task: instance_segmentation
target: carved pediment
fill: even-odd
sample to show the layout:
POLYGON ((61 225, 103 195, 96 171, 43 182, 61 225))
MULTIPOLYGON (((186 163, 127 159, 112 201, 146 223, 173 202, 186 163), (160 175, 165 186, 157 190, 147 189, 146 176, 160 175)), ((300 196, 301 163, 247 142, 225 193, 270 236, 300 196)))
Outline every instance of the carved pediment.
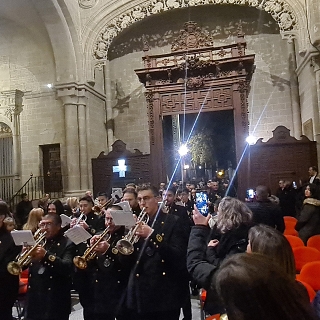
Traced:
POLYGON ((176 38, 171 48, 171 52, 179 51, 183 51, 213 46, 213 42, 212 38, 209 34, 202 31, 200 27, 198 27, 197 23, 192 21, 184 23, 184 29, 180 30, 180 35, 176 38))

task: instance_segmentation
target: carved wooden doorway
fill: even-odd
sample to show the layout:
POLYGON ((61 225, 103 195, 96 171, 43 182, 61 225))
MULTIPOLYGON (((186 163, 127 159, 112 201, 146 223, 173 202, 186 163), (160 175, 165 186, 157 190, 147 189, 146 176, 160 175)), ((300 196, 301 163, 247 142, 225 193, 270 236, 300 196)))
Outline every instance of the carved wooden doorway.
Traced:
POLYGON ((145 94, 148 106, 152 183, 157 185, 161 181, 165 181, 166 174, 163 160, 165 155, 163 147, 162 116, 170 115, 228 110, 233 110, 236 151, 237 162, 242 161, 237 172, 238 178, 238 197, 245 197, 245 180, 247 176, 247 166, 242 156, 246 144, 245 140, 248 135, 247 99, 251 78, 254 71, 254 55, 245 55, 246 44, 243 32, 239 30, 236 43, 228 45, 215 47, 210 36, 202 32, 195 22, 187 22, 172 46, 171 53, 159 55, 150 55, 146 54, 143 58, 145 68, 134 70, 147 90, 145 94))

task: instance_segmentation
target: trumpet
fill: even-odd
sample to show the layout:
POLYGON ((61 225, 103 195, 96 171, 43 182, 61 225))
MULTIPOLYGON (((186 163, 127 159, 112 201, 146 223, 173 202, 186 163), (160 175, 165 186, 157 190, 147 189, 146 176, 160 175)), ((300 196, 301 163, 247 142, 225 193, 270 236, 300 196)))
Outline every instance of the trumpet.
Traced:
POLYGON ((114 203, 114 199, 112 198, 110 199, 105 203, 101 206, 98 204, 94 205, 93 210, 96 214, 100 215, 102 210, 102 209, 106 208, 110 206, 114 203))
POLYGON ((133 245, 139 241, 140 238, 141 237, 135 234, 140 226, 143 224, 147 224, 149 220, 149 216, 147 214, 145 210, 145 208, 143 208, 137 219, 137 223, 130 229, 128 233, 124 238, 119 240, 116 244, 116 247, 121 254, 125 255, 129 255, 133 253, 134 251, 134 247, 133 245))
POLYGON ((36 243, 28 249, 25 251, 19 254, 14 261, 9 262, 7 266, 7 270, 10 274, 14 275, 18 275, 22 272, 22 268, 24 267, 28 267, 32 260, 32 256, 31 255, 36 248, 40 245, 40 246, 44 246, 46 243, 45 235, 46 237, 46 231, 42 232, 41 231, 39 228, 35 234, 35 237, 36 243))
POLYGON ((98 239, 93 245, 86 249, 86 250, 82 256, 75 256, 73 260, 73 262, 77 268, 82 269, 86 269, 87 267, 87 262, 95 258, 97 254, 94 250, 96 247, 102 240, 109 241, 111 237, 111 235, 109 232, 110 227, 107 227, 100 235, 98 239))

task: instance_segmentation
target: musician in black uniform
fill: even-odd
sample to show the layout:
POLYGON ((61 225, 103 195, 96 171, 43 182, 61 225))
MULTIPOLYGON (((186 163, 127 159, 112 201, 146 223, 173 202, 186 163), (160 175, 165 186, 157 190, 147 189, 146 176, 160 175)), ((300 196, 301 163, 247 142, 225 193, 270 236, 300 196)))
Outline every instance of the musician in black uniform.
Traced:
POLYGON ((139 204, 137 200, 137 193, 134 189, 130 188, 128 188, 123 191, 123 196, 121 200, 122 201, 128 201, 134 215, 135 214, 137 216, 140 214, 141 210, 139 206, 139 204))
POLYGON ((79 222, 77 218, 73 219, 70 225, 71 228, 77 223, 90 233, 92 235, 93 235, 97 234, 95 233, 104 229, 104 218, 99 215, 95 214, 94 210, 93 212, 94 203, 91 197, 89 196, 85 196, 79 199, 80 206, 80 212, 84 214, 85 218, 80 220, 79 222))
POLYGON ((148 224, 142 224, 136 233, 141 239, 136 243, 134 254, 137 260, 131 271, 125 302, 122 310, 124 315, 123 319, 138 320, 179 320, 180 308, 184 305, 183 296, 184 292, 182 272, 184 272, 186 265, 186 245, 185 236, 183 230, 178 222, 179 218, 174 215, 167 214, 158 209, 158 202, 160 199, 157 188, 149 187, 141 188, 138 192, 138 199, 140 207, 144 208, 149 217, 148 224))
POLYGON ((10 233, 6 228, 4 223, 4 219, 10 215, 8 206, 4 201, 0 201, 0 320, 12 320, 12 308, 15 301, 18 295, 19 285, 19 277, 10 274, 7 270, 7 266, 9 262, 14 260, 21 250, 21 246, 15 246, 14 242, 10 233))
MULTIPOLYGON (((104 239, 96 246, 94 250, 97 254, 96 258, 88 262, 88 266, 85 270, 76 269, 78 284, 77 288, 79 292, 80 303, 83 307, 83 312, 84 320, 114 320, 118 308, 119 302, 127 285, 130 271, 130 266, 122 266, 119 259, 119 254, 115 244, 124 236, 124 226, 115 226, 110 211, 113 210, 121 210, 120 206, 114 206, 104 210, 105 220, 105 227, 109 227, 109 233, 111 236, 110 240, 104 239)), ((99 235, 95 235, 90 241, 92 246, 99 238, 99 235)))
MULTIPOLYGON (((184 235, 186 246, 188 245, 189 237, 193 223, 190 218, 187 209, 181 201, 177 202, 175 194, 174 189, 169 188, 164 194, 164 198, 165 204, 169 214, 175 215, 175 216, 179 217, 178 223, 179 223, 184 232, 184 235)), ((192 280, 188 272, 186 267, 184 271, 180 276, 184 275, 185 282, 183 280, 184 290, 184 300, 185 302, 182 308, 183 310, 184 320, 192 320, 192 310, 190 296, 189 280, 192 280)))
POLYGON ((73 243, 64 236, 61 227, 61 219, 59 215, 54 214, 43 216, 40 226, 46 233, 46 244, 43 246, 38 246, 32 254, 32 262, 29 268, 29 275, 27 296, 26 315, 26 320, 67 320, 71 311, 71 285, 73 265, 73 258, 75 254, 75 247, 73 243))

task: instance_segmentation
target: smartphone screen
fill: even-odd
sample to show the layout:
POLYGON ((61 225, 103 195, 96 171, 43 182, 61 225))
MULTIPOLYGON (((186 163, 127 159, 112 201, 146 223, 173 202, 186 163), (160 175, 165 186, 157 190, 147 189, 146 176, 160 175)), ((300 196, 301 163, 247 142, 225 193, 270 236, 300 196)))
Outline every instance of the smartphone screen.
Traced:
POLYGON ((250 199, 254 199, 254 194, 255 196, 254 189, 248 189, 247 192, 247 198, 250 199))
POLYGON ((203 216, 207 216, 208 214, 208 197, 207 192, 203 191, 196 192, 196 206, 199 211, 203 216))

